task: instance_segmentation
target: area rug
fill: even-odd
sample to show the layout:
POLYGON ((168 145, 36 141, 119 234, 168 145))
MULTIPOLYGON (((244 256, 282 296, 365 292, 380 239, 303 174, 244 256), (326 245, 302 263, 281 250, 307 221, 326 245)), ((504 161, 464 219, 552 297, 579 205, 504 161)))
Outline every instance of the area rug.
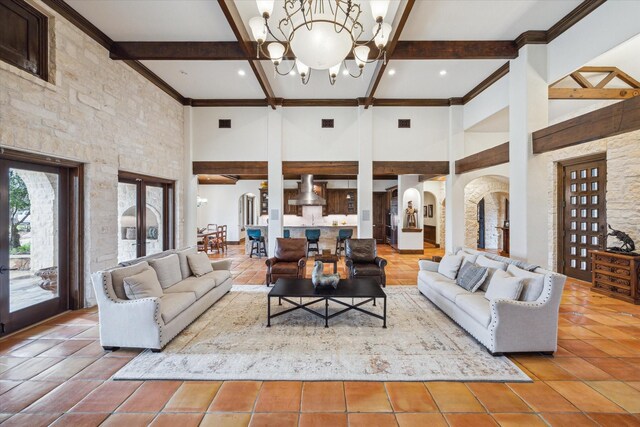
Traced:
MULTIPOLYGON (((330 320, 329 328, 324 328, 324 320, 302 310, 297 310, 274 319, 270 328, 266 328, 266 286, 236 286, 177 337, 160 353, 145 351, 136 357, 115 375, 116 380, 286 380, 311 381, 329 380, 402 381, 531 381, 526 375, 506 357, 494 357, 423 296, 419 292, 416 286, 391 286, 384 289, 388 296, 388 329, 383 329, 381 320, 352 310, 330 320)), ((292 307, 284 303, 280 307, 273 299, 272 312, 292 307)), ((375 307, 369 304, 366 309, 382 314, 382 303, 375 307)), ((330 312, 340 310, 341 306, 330 304, 330 312)), ((325 309, 319 303, 317 309, 325 309)))

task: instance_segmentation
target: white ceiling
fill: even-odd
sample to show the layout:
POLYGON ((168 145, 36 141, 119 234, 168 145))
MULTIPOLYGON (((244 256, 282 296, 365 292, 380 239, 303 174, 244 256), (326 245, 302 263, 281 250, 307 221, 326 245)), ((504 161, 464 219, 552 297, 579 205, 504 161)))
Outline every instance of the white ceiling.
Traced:
MULTIPOLYGON (((509 40, 528 30, 546 30, 577 6, 582 0, 417 0, 400 39, 407 40, 509 40)), ((217 1, 213 0, 65 0, 75 9, 115 41, 232 41, 236 40, 217 1)), ((506 60, 399 61, 389 61, 388 69, 397 72, 392 76, 385 73, 375 94, 376 98, 440 98, 461 97, 501 66, 506 60), (447 76, 440 76, 439 71, 447 70, 447 76)), ((184 96, 197 99, 263 99, 264 94, 247 61, 141 61, 150 69, 184 96), (245 76, 238 76, 238 69, 244 69, 245 76)), ((363 78, 355 79, 341 75, 334 86, 329 85, 326 72, 313 71, 309 85, 303 86, 297 76, 275 76, 270 61, 261 61, 276 96, 289 99, 322 98, 355 98, 365 96, 377 64, 367 64, 363 78)), ((622 69, 637 78, 640 66, 637 56, 627 54, 609 58, 603 56, 603 65, 610 65, 614 62, 622 69)), ((249 34, 248 20, 258 14, 255 0, 234 0, 249 34)), ((361 20, 369 36, 373 22, 366 0, 363 3, 361 20)), ((400 4, 400 0, 392 0, 386 21, 392 23, 400 4)), ((284 0, 276 0, 273 22, 284 13, 280 10, 284 0)), ((635 43, 635 52, 640 51, 640 37, 635 43)), ((351 69, 356 69, 350 61, 351 69)))
POLYGON ((461 97, 472 89, 494 71, 504 64, 507 60, 436 60, 426 61, 404 60, 395 60, 388 63, 385 75, 380 84, 375 94, 376 98, 440 98, 461 97), (440 76, 441 70, 446 70, 446 75, 440 76), (395 75, 388 75, 391 70, 395 71, 395 75))
POLYGON ((247 61, 140 61, 185 97, 197 99, 264 99, 264 94, 247 61), (245 76, 239 76, 238 70, 244 70, 245 76))
POLYGON ((190 0, 66 0, 67 3, 91 22, 113 40, 118 41, 237 41, 216 1, 190 0))
POLYGON ((418 0, 412 10, 406 25, 402 33, 401 40, 513 40, 526 30, 546 30, 581 3, 581 0, 454 0, 418 0))

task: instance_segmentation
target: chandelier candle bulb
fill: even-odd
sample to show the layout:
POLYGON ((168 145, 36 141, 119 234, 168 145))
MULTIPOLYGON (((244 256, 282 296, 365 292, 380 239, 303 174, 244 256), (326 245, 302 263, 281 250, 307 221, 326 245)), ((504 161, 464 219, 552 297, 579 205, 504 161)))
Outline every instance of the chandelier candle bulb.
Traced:
POLYGON ((256 0, 258 10, 261 16, 268 19, 271 15, 273 10, 274 4, 274 0, 256 0))
POLYGON ((387 13, 389 4, 389 0, 370 0, 370 5, 373 18, 379 23, 383 21, 387 13))
POLYGON ((275 66, 279 65, 283 57, 285 51, 285 47, 280 43, 276 42, 272 42, 267 47, 270 57, 275 66))
MULTIPOLYGON (((257 42, 261 44, 265 42, 267 37, 267 29, 263 18, 258 17, 250 18, 249 25, 253 35, 257 42)), ((259 53, 259 48, 258 51, 259 53)))
POLYGON ((365 65, 368 59, 369 51, 370 53, 370 49, 369 47, 365 45, 366 46, 359 46, 354 49, 354 56, 356 63, 359 68, 364 68, 365 65))
POLYGON ((383 23, 380 28, 376 35, 377 28, 372 29, 375 36, 375 43, 377 47, 381 50, 385 47, 389 39, 390 34, 392 30, 391 25, 387 23, 383 23))

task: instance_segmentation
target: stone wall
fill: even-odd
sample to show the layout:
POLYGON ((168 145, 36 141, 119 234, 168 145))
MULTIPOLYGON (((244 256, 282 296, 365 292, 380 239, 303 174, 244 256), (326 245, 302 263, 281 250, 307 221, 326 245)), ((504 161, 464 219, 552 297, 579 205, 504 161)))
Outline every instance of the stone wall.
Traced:
MULTIPOLYGON (((558 162, 593 154, 606 152, 607 162, 606 214, 607 222, 617 229, 627 232, 639 244, 640 242, 640 179, 640 130, 628 133, 542 154, 547 165, 547 180, 541 180, 541 184, 546 183, 548 195, 549 251, 549 264, 554 270, 557 265, 558 256, 557 252, 558 242, 557 204, 558 198, 557 190, 558 180, 558 162)), ((608 245, 613 245, 616 239, 609 238, 608 245)))
POLYGON ((76 27, 37 1, 35 5, 50 17, 50 35, 51 81, 47 82, 0 61, 0 146, 85 162, 85 223, 84 236, 86 301, 89 306, 95 303, 89 277, 90 273, 117 264, 118 234, 117 175, 120 170, 176 180, 176 244, 183 242, 183 210, 181 181, 183 177, 183 108, 180 104, 121 61, 110 60, 107 51, 76 27))
MULTIPOLYGON (((500 222, 497 204, 504 204, 504 200, 492 199, 487 203, 488 196, 494 193, 509 194, 509 188, 508 178, 502 176, 488 175, 474 179, 465 186, 464 194, 465 218, 465 247, 476 248, 477 244, 478 223, 477 218, 477 204, 485 197, 485 244, 486 248, 498 249, 498 240, 497 231, 495 227, 500 222), (487 223, 487 204, 492 215, 493 219, 487 223), (497 206, 495 210, 491 208, 492 204, 497 206)), ((502 215, 504 221, 504 211, 502 215)))

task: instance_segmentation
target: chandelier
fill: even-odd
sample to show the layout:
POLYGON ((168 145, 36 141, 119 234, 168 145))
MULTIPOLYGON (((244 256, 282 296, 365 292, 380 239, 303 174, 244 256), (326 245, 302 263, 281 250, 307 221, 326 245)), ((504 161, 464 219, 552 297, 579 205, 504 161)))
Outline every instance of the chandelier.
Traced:
POLYGON ((360 41, 365 29, 359 20, 362 12, 359 0, 285 0, 283 5, 285 16, 272 26, 269 21, 274 7, 274 0, 255 0, 261 17, 253 17, 249 22, 253 36, 258 43, 257 58, 261 55, 273 61, 275 72, 280 75, 288 75, 296 68, 304 85, 309 82, 312 70, 328 70, 329 81, 333 86, 343 64, 347 74, 355 78, 362 76, 365 65, 379 60, 383 57, 386 64, 386 53, 385 49, 392 27, 384 21, 389 5, 389 0, 369 0, 373 17, 375 21, 370 40, 360 41), (284 73, 279 67, 283 60, 293 56, 295 63, 284 73), (348 69, 346 59, 351 53, 358 69, 354 74, 348 69), (372 42, 377 50, 375 58, 369 58, 372 42), (269 36, 275 40, 265 44, 269 36))

